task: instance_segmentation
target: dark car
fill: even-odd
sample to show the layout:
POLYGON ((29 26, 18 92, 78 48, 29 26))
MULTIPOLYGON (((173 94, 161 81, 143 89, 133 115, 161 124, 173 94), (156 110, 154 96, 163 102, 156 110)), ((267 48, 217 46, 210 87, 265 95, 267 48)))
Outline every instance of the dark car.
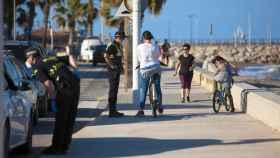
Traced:
POLYGON ((96 63, 103 63, 105 62, 104 55, 105 51, 106 53, 106 47, 108 46, 104 45, 99 45, 95 46, 91 46, 91 48, 90 48, 93 52, 93 56, 92 65, 95 66, 98 64, 96 63))
MULTIPOLYGON (((37 49, 40 54, 41 57, 44 58, 48 56, 46 50, 38 44, 36 42, 18 41, 6 41, 4 47, 5 50, 7 55, 14 56, 20 63, 18 67, 22 73, 28 77, 28 80, 32 82, 34 86, 38 89, 40 89, 43 87, 42 86, 38 80, 31 77, 26 68, 24 65, 25 65, 25 51, 30 48, 34 48, 37 49)), ((48 97, 47 93, 42 94, 41 92, 40 95, 37 96, 36 106, 35 117, 38 118, 38 115, 43 115, 47 113, 49 105, 48 104, 48 97)), ((11 59, 14 60, 16 59, 11 59)))
POLYGON ((41 57, 44 58, 48 56, 46 49, 42 47, 42 46, 35 42, 23 41, 5 41, 4 47, 7 52, 12 55, 16 57, 18 59, 23 62, 25 61, 25 51, 29 48, 33 48, 37 49, 40 54, 41 57))

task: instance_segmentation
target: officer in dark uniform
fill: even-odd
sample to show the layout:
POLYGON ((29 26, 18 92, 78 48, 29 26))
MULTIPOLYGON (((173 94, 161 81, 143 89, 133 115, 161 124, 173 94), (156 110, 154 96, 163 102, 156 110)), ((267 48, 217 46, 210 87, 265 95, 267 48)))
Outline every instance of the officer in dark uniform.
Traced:
POLYGON ((109 113, 109 117, 120 117, 124 116, 124 114, 117 111, 116 105, 117 103, 117 99, 119 84, 121 72, 123 71, 122 57, 123 55, 123 48, 121 44, 123 36, 124 35, 119 32, 116 32, 114 37, 114 41, 110 44, 108 46, 106 52, 104 56, 105 60, 106 61, 109 74, 109 95, 108 99, 109 113))
POLYGON ((70 65, 67 58, 50 57, 42 59, 37 54, 30 55, 34 61, 32 61, 34 70, 39 80, 44 83, 48 80, 52 81, 55 88, 56 94, 55 127, 52 141, 52 145, 44 151, 44 154, 57 155, 64 154, 66 153, 71 142, 72 138, 73 129, 78 107, 80 88, 80 80, 78 76, 78 72, 76 69, 73 73, 68 66, 70 65))

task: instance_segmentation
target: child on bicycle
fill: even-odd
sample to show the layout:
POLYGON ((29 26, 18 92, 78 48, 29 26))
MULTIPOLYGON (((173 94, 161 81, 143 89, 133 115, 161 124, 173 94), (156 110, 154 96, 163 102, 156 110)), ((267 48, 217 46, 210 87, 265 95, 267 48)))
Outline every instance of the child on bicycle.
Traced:
MULTIPOLYGON (((232 79, 233 73, 232 68, 230 64, 223 58, 219 56, 217 56, 213 59, 212 63, 213 62, 217 68, 217 71, 214 78, 217 83, 217 88, 220 90, 224 90, 225 95, 229 96, 232 100, 231 89, 233 81, 233 77, 232 79)), ((234 106, 231 110, 231 112, 234 112, 234 106)))

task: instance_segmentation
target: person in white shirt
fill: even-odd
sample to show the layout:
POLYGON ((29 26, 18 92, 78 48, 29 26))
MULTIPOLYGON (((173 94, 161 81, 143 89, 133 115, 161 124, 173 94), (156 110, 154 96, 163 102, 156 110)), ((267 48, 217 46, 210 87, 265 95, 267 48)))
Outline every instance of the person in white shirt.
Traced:
POLYGON ((143 43, 138 45, 137 48, 137 58, 138 62, 140 65, 140 82, 141 86, 140 91, 140 101, 139 110, 136 115, 137 116, 144 116, 144 112, 146 97, 147 92, 150 80, 153 79, 156 89, 156 98, 158 105, 158 109, 159 113, 163 113, 163 108, 161 104, 162 97, 160 83, 161 75, 161 71, 159 58, 161 54, 160 53, 160 49, 158 45, 152 43, 153 36, 150 31, 145 31, 143 34, 143 43))

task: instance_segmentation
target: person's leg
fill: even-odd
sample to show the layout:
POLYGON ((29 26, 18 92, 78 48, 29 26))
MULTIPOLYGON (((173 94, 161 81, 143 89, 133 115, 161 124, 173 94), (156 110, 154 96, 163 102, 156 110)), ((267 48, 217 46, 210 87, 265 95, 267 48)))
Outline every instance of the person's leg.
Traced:
POLYGON ((185 75, 180 75, 181 87, 181 102, 184 103, 185 102, 186 88, 186 79, 185 75))
POLYGON ((64 142, 66 143, 64 147, 66 151, 67 150, 68 150, 69 145, 71 144, 73 131, 74 130, 74 126, 78 110, 79 99, 80 87, 80 80, 73 78, 73 86, 69 90, 70 92, 72 88, 73 93, 72 94, 71 96, 70 94, 68 98, 73 98, 71 102, 69 102, 70 108, 72 108, 68 111, 70 111, 67 123, 67 130, 65 136, 66 141, 64 142))
POLYGON ((116 74, 114 71, 109 71, 109 94, 108 99, 109 111, 113 111, 116 110, 116 107, 114 103, 115 101, 115 89, 114 91, 116 74))
POLYGON ((69 109, 69 104, 67 96, 64 95, 63 90, 60 91, 62 92, 58 92, 57 96, 58 110, 55 116, 55 124, 52 141, 52 147, 53 147, 58 150, 62 150, 63 149, 65 144, 66 144, 65 139, 65 134, 67 131, 67 123, 69 113, 70 113, 69 109))
POLYGON ((114 100, 113 98, 113 103, 115 106, 116 108, 118 96, 119 85, 120 77, 120 72, 116 72, 114 80, 115 83, 113 88, 114 92, 114 97, 113 95, 114 100))
POLYGON ((191 74, 187 76, 186 77, 186 81, 187 95, 187 101, 190 102, 190 97, 191 87, 193 75, 191 74))
POLYGON ((160 82, 161 82, 161 74, 155 74, 153 77, 153 79, 155 84, 156 94, 156 98, 157 102, 161 108, 162 106, 162 94, 160 82))
POLYGON ((149 84, 149 80, 151 79, 148 79, 144 78, 141 74, 139 80, 140 78, 140 110, 144 110, 145 106, 146 97, 149 84))

